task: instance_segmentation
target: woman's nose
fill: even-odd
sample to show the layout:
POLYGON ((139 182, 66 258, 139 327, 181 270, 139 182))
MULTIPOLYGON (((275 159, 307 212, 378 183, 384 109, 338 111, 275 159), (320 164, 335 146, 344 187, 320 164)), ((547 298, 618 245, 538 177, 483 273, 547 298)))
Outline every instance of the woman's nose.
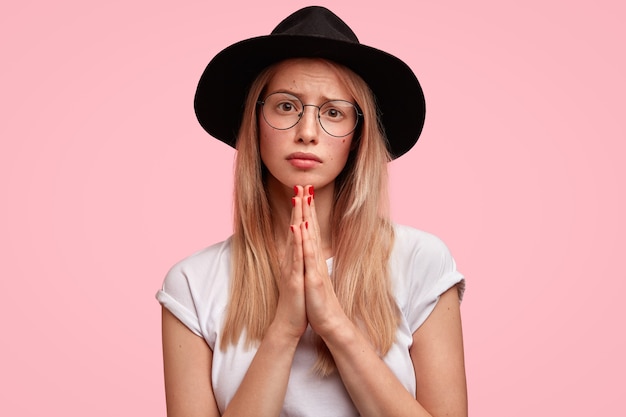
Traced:
POLYGON ((297 125, 298 129, 298 135, 297 140, 300 141, 301 140, 308 143, 311 142, 316 142, 319 134, 319 130, 321 126, 319 125, 318 114, 319 109, 313 105, 305 105, 303 109, 303 113, 300 120, 297 125), (307 110, 307 107, 311 107, 311 108, 307 110))

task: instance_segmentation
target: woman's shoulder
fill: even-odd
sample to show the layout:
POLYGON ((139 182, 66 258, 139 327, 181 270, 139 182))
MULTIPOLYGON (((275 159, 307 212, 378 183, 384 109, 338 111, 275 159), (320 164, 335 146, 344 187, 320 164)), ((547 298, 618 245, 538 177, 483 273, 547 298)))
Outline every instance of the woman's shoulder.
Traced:
POLYGON ((202 292, 206 290, 208 286, 213 286, 217 283, 221 282, 226 285, 230 273, 231 263, 231 237, 225 240, 211 245, 190 255, 175 263, 168 272, 165 278, 163 286, 164 290, 177 291, 182 287, 191 292, 202 292))
POLYGON ((394 279, 402 282, 401 286, 435 287, 442 285, 446 289, 455 283, 461 283, 460 288, 464 287, 463 275, 457 271, 456 263, 447 245, 437 236, 431 233, 405 225, 394 225, 395 235, 394 245, 391 256, 391 263, 394 279))
POLYGON ((395 239, 390 261, 392 281, 396 300, 406 319, 412 333, 424 322, 436 304, 440 295, 456 284, 460 300, 463 296, 465 285, 464 276, 457 270, 455 261, 443 240, 431 233, 408 226, 400 225, 394 225, 395 239))
POLYGON ((157 300, 191 330, 197 335, 205 337, 212 348, 215 341, 215 330, 219 321, 219 313, 223 310, 227 300, 230 265, 230 238, 226 240, 212 245, 194 253, 177 262, 169 271, 164 279, 162 287, 156 294, 157 300))

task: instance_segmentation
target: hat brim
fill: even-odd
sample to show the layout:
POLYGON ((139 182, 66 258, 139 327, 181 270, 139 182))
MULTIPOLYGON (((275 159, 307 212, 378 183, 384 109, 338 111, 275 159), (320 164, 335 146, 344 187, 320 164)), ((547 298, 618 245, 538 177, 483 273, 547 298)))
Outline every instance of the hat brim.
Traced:
POLYGON ((382 123, 388 141, 389 151, 394 159, 404 154, 416 143, 422 130, 425 117, 425 103, 422 89, 414 73, 403 61, 388 53, 365 45, 320 37, 291 35, 267 35, 241 41, 223 50, 210 61, 200 79, 194 101, 196 115, 201 125, 210 135, 234 148, 242 117, 243 105, 250 85, 264 68, 286 59, 299 57, 324 58, 346 66, 363 78, 375 95, 382 123))

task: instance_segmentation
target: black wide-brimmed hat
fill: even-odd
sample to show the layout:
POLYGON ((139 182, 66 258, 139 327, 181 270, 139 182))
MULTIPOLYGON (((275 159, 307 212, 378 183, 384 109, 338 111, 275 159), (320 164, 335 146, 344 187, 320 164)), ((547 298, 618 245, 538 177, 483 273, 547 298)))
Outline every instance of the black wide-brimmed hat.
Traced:
POLYGON ((414 73, 403 61, 388 53, 359 43, 358 38, 346 23, 325 7, 312 6, 298 10, 280 23, 270 34, 241 41, 224 49, 211 60, 200 79, 195 98, 195 111, 200 124, 209 134, 234 148, 242 117, 245 97, 252 82, 263 69, 273 64, 289 58, 305 57, 324 58, 346 66, 363 78, 374 93, 389 146, 389 151, 394 159, 404 154, 416 143, 422 130, 425 116, 425 105, 423 92, 414 73))

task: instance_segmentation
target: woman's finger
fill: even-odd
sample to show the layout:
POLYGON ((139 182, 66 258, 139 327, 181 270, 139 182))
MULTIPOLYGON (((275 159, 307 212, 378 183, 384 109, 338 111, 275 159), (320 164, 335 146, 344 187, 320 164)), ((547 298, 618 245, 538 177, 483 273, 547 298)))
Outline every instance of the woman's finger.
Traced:
POLYGON ((325 260, 320 232, 320 228, 315 209, 314 187, 310 185, 304 186, 304 194, 302 201, 303 209, 302 207, 304 221, 308 236, 313 244, 316 257, 316 262, 325 262, 325 260))
POLYGON ((314 194, 314 189, 311 184, 309 191, 310 198, 309 205, 310 215, 311 221, 313 225, 313 230, 315 234, 316 240, 321 244, 322 240, 321 239, 320 228, 316 211, 315 199, 314 194))
POLYGON ((294 188, 294 195, 291 200, 292 205, 291 220, 291 225, 299 225, 304 221, 303 216, 302 208, 303 204, 303 198, 304 190, 302 186, 296 185, 294 188))

